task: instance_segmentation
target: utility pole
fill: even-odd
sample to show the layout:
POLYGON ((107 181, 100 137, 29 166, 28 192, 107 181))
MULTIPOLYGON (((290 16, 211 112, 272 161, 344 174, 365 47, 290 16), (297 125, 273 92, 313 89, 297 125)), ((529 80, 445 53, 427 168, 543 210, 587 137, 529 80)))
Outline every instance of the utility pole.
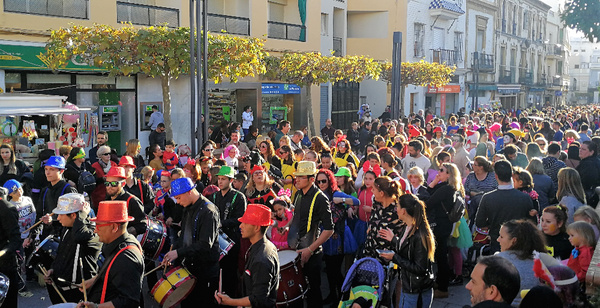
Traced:
POLYGON ((392 66, 391 96, 391 101, 390 106, 391 108, 392 118, 397 119, 402 115, 404 115, 404 105, 402 101, 401 68, 402 34, 401 32, 393 32, 393 43, 392 66))
POLYGON ((473 53, 474 70, 473 77, 475 84, 475 94, 473 97, 473 107, 472 105, 473 110, 477 111, 478 107, 478 100, 479 92, 478 94, 479 88, 479 69, 480 65, 479 58, 479 54, 477 51, 473 53))
POLYGON ((190 80, 191 96, 190 100, 191 108, 191 113, 190 118, 193 137, 192 138, 192 152, 196 155, 196 140, 201 144, 208 139, 208 126, 210 122, 208 103, 208 79, 207 59, 208 41, 207 36, 208 28, 207 16, 208 0, 190 0, 190 66, 190 80), (204 123, 202 123, 202 115, 204 115, 204 123))

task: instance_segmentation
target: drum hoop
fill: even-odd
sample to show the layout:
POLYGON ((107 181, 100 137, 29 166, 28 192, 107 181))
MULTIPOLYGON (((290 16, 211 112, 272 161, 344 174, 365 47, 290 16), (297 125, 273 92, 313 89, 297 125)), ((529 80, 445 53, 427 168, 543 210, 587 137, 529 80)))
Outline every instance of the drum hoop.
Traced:
POLYGON ((293 302, 304 297, 307 292, 309 288, 306 288, 303 293, 298 296, 297 297, 287 301, 281 302, 276 302, 276 305, 284 304, 293 302))
MULTIPOLYGON (((162 278, 156 283, 151 292, 154 298, 154 294, 161 285, 166 282, 172 286, 166 293, 161 300, 160 305, 162 306, 171 293, 176 289, 182 284, 190 279, 194 282, 193 283, 191 290, 195 287, 197 280, 184 266, 178 266, 173 268, 165 274, 164 273, 162 278), (188 274, 188 276, 184 278, 180 281, 173 285, 168 281, 168 277, 181 269, 185 270, 188 274)), ((174 306, 178 305, 184 298, 177 302, 174 306)))
MULTIPOLYGON (((152 258, 152 260, 157 260, 160 255, 164 246, 165 242, 164 240, 167 236, 165 231, 162 234, 162 238, 161 243, 159 247, 155 253, 152 258)), ((147 240, 147 236, 149 233, 149 229, 146 229, 141 241, 140 240, 140 244, 143 243, 147 240)), ((159 222, 160 224, 163 228, 163 230, 167 230, 166 224, 162 221, 157 219, 152 221, 159 222)))
POLYGON ((294 252, 296 253, 296 257, 292 260, 284 264, 281 264, 280 262, 280 270, 284 270, 291 267, 295 264, 297 263, 301 256, 301 255, 294 250, 288 249, 279 251, 280 253, 288 251, 294 252))
POLYGON ((174 307, 180 304, 193 291, 197 282, 196 278, 190 274, 190 276, 186 277, 187 278, 183 280, 178 283, 167 292, 164 297, 161 301, 160 306, 161 304, 162 306, 169 296, 171 294, 182 284, 186 282, 190 279, 191 279, 192 283, 191 289, 187 295, 176 302, 172 307, 174 307))

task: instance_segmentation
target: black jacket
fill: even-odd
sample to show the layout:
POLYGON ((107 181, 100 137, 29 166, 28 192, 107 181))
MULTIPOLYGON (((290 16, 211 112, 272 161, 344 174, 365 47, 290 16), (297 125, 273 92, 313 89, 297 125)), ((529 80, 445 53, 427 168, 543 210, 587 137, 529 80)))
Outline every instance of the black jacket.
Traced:
POLYGON ((0 198, 0 251, 6 251, 0 257, 0 272, 4 271, 9 272, 15 271, 15 268, 17 264, 16 254, 16 250, 20 248, 22 241, 20 235, 20 230, 18 224, 18 213, 16 207, 3 198, 0 198))
MULTIPOLYGON (((52 212, 56 208, 59 197, 65 194, 78 192, 76 188, 62 180, 53 186, 51 184, 41 190, 39 200, 36 204, 36 220, 39 220, 43 216, 52 212)), ((56 214, 54 217, 52 224, 46 227, 42 224, 32 230, 29 237, 33 239, 43 230, 42 237, 43 238, 50 234, 57 234, 62 229, 62 225, 56 219, 56 214)))
POLYGON ((165 132, 159 133, 155 130, 154 130, 150 133, 149 138, 149 143, 151 148, 154 144, 158 144, 163 151, 165 149, 166 139, 166 134, 165 132))
MULTIPOLYGON (((133 217, 135 219, 128 223, 128 227, 132 227, 135 229, 136 235, 144 234, 146 230, 147 224, 147 217, 143 210, 143 206, 140 200, 136 197, 127 191, 123 190, 114 200, 127 201, 128 215, 133 217)), ((106 200, 111 200, 110 198, 106 200)))
POLYGON ((350 143, 352 148, 355 150, 359 148, 360 144, 360 134, 358 130, 356 131, 352 129, 349 129, 347 133, 347 138, 350 143))
MULTIPOLYGON (((86 162, 82 163, 81 167, 79 167, 72 161, 68 163, 67 162, 66 168, 63 175, 66 181, 71 181, 77 185, 78 185, 80 173, 84 170, 86 170, 93 174, 95 174, 95 170, 91 165, 89 162, 86 162)), ((84 192, 79 192, 82 193, 84 192)))
POLYGON ((89 221, 87 214, 80 212, 74 222, 73 227, 63 227, 61 234, 61 240, 57 252, 57 256, 52 265, 53 273, 55 277, 59 277, 72 282, 81 283, 81 272, 79 268, 79 258, 82 259, 84 275, 85 279, 89 279, 96 275, 98 269, 97 260, 102 245, 94 231, 95 226, 89 221), (77 270, 73 272, 74 267, 77 270))
POLYGON ((145 214, 149 214, 155 206, 154 201, 155 194, 151 187, 146 183, 137 179, 134 179, 134 183, 132 187, 130 187, 127 185, 124 186, 125 191, 126 191, 137 197, 141 202, 143 206, 144 212, 145 214))
MULTIPOLYGON (((590 197, 595 195, 594 191, 597 186, 600 186, 600 160, 597 156, 593 156, 582 159, 576 169, 578 171, 581 178, 581 182, 585 192, 586 192, 586 198, 590 198, 590 197)), ((588 199, 588 204, 595 206, 595 202, 593 205, 588 199)))
POLYGON ((221 191, 217 191, 209 198, 217 208, 219 211, 219 216, 221 221, 222 229, 234 242, 239 243, 240 238, 241 236, 239 227, 240 223, 238 220, 245 212, 247 204, 246 196, 242 193, 232 188, 223 196, 221 191))
POLYGON ((360 129, 359 134, 359 143, 360 141, 359 149, 362 151, 366 146, 368 144, 372 142, 372 136, 370 133, 370 131, 363 127, 363 128, 360 129))
POLYGON ((407 237, 400 246, 399 238, 394 237, 393 244, 396 247, 393 262, 400 267, 402 283, 402 291, 413 294, 420 293, 433 287, 434 280, 431 261, 428 258, 428 253, 422 242, 421 237, 425 237, 425 227, 421 225, 412 236, 407 237))
POLYGON ((277 291, 279 283, 279 262, 276 247, 270 241, 263 237, 262 239, 255 243, 248 249, 245 266, 245 270, 242 279, 243 287, 243 295, 249 297, 252 308, 259 308, 276 307, 277 291))

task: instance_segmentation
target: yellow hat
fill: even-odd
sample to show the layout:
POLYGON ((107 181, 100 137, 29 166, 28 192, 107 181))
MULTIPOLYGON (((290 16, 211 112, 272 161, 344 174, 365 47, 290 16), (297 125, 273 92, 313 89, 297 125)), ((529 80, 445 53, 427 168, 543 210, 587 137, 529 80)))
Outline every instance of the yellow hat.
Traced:
POLYGON ((310 161, 302 161, 297 163, 297 171, 292 174, 295 176, 304 176, 315 175, 318 171, 314 162, 310 161))

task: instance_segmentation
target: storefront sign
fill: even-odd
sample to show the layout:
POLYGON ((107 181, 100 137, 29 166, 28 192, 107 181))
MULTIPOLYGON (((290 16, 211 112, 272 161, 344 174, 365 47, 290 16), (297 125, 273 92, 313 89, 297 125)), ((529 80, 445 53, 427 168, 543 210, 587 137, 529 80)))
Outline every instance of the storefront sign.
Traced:
POLYGON ((261 87, 262 89, 262 94, 300 94, 302 89, 298 86, 294 84, 288 84, 268 83, 263 83, 261 87))
POLYGON ((428 86, 427 94, 434 94, 439 93, 437 94, 446 93, 460 93, 460 85, 447 85, 445 86, 440 87, 436 87, 428 86))
MULTIPOLYGON (((6 44, 0 44, 0 69, 14 69, 37 70, 49 70, 47 57, 46 56, 46 50, 44 46, 29 46, 6 44)), ((87 64, 74 58, 61 70, 70 71, 104 71, 104 70, 87 64)))
POLYGON ((446 113, 446 94, 441 94, 440 109, 441 117, 445 117, 446 113))
POLYGON ((555 91, 555 96, 559 96, 558 97, 562 96, 562 91, 555 91))

